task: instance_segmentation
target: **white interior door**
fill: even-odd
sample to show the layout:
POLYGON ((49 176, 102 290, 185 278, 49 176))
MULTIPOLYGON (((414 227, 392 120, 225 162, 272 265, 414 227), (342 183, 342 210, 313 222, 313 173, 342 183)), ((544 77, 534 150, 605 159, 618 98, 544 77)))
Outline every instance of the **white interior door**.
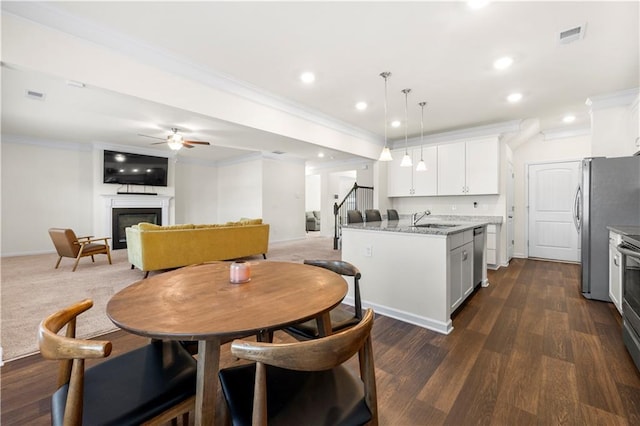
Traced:
POLYGON ((575 160, 570 162, 552 163, 529 165, 528 169, 529 189, 528 256, 556 260, 579 262, 579 236, 573 221, 573 213, 574 197, 580 181, 580 162, 575 160))
POLYGON ((515 208, 514 204, 515 178, 512 162, 508 162, 507 191, 507 263, 513 258, 514 248, 514 224, 515 208))

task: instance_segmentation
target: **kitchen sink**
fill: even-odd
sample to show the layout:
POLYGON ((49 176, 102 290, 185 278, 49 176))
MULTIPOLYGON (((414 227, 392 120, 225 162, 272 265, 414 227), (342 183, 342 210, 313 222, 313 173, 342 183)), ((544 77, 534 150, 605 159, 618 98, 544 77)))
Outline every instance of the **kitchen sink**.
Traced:
POLYGON ((426 228, 443 229, 460 226, 461 225, 455 224, 441 224, 431 223, 427 223, 425 224, 420 224, 414 225, 415 227, 426 228))

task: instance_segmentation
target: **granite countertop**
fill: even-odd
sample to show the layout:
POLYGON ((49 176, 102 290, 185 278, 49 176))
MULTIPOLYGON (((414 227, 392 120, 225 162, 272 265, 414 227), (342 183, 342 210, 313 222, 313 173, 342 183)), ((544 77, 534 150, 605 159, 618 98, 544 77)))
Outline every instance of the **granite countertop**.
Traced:
POLYGON ((612 226, 607 226, 607 229, 622 235, 640 235, 640 226, 636 226, 616 225, 610 225, 612 226))
POLYGON ((376 231, 399 232, 416 234, 439 235, 446 235, 453 234, 478 227, 490 224, 490 222, 485 220, 481 220, 480 217, 472 217, 476 220, 470 221, 471 220, 463 221, 458 217, 454 220, 443 219, 439 217, 434 220, 430 215, 419 221, 417 225, 433 224, 437 226, 448 225, 452 225, 445 227, 428 227, 412 226, 411 219, 402 218, 398 221, 390 221, 370 222, 342 225, 343 228, 376 231))

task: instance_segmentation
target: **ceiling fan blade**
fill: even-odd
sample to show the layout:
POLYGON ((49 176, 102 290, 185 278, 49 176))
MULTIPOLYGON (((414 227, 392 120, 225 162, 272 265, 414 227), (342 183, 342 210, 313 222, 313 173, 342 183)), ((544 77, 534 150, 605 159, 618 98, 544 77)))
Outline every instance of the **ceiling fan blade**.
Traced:
POLYGON ((208 142, 200 141, 196 141, 186 140, 182 142, 186 144, 208 145, 210 145, 210 143, 208 142))
POLYGON ((138 136, 142 136, 144 137, 156 139, 166 141, 166 138, 162 138, 148 135, 140 134, 138 134, 138 136))
POLYGON ((183 142, 182 146, 186 148, 189 148, 190 149, 195 147, 193 146, 183 142))
POLYGON ((160 145, 168 143, 165 141, 163 142, 152 143, 149 145, 160 145))

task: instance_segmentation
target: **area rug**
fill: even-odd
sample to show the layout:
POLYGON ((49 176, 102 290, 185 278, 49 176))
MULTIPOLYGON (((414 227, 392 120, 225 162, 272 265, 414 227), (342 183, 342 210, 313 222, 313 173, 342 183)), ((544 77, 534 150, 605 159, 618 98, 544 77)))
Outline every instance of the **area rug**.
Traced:
MULTIPOLYGON (((75 302, 88 298, 93 300, 95 306, 79 317, 77 327, 77 337, 89 338, 115 330, 116 328, 106 315, 106 306, 110 298, 121 289, 143 278, 142 272, 136 269, 132 270, 127 260, 127 253, 125 249, 112 252, 113 265, 109 265, 105 255, 97 256, 94 264, 89 257, 81 259, 76 272, 72 272, 73 259, 63 258, 60 267, 56 270, 54 266, 57 260, 57 254, 47 254, 28 256, 8 257, 0 259, 1 295, 1 325, 0 344, 3 349, 3 360, 8 361, 26 356, 38 352, 37 343, 37 328, 41 320, 50 314, 75 302)), ((293 241, 273 243, 269 245, 268 261, 284 261, 301 262, 305 259, 340 259, 340 251, 332 249, 332 239, 310 233, 307 238, 293 241)), ((247 259, 261 262, 262 256, 255 256, 247 259)))

